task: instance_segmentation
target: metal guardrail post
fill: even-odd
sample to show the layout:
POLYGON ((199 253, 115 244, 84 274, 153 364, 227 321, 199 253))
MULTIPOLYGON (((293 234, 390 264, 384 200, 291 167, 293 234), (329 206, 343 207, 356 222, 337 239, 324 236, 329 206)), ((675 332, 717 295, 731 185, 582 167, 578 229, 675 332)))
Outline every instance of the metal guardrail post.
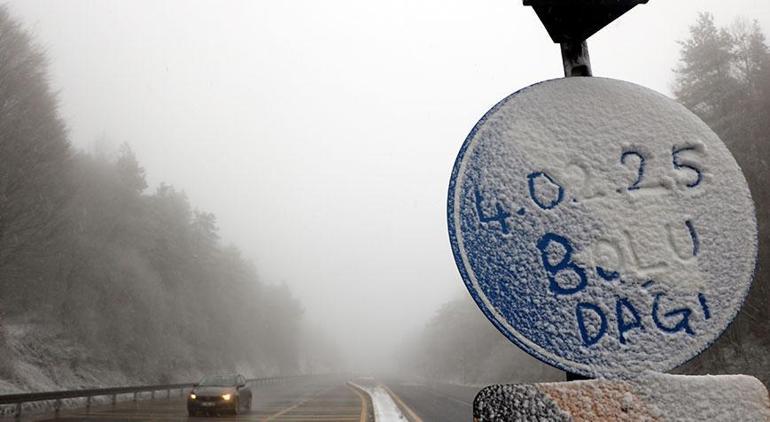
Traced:
POLYGON ((91 402, 92 398, 91 396, 87 396, 86 399, 86 409, 89 410, 91 406, 91 402))
POLYGON ((61 399, 56 399, 54 403, 54 411, 56 415, 58 415, 60 411, 61 405, 62 404, 61 399))
POLYGON ((133 402, 137 402, 137 400, 138 392, 134 391, 136 392, 133 392, 133 402))
POLYGON ((22 410, 22 402, 18 402, 16 405, 14 415, 17 419, 18 418, 21 416, 22 410))
POLYGON ((112 394, 112 398, 111 401, 113 408, 116 404, 117 398, 117 394, 112 394))

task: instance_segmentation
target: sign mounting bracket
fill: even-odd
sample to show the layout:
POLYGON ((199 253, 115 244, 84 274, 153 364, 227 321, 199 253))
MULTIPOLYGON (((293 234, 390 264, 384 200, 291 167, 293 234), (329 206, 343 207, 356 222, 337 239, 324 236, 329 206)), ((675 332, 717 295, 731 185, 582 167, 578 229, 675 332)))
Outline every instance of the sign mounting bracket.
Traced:
POLYGON ((554 42, 560 44, 565 73, 565 77, 580 76, 592 76, 591 64, 586 40, 591 36, 634 7, 639 4, 645 4, 649 0, 523 0, 524 6, 532 6, 554 42))

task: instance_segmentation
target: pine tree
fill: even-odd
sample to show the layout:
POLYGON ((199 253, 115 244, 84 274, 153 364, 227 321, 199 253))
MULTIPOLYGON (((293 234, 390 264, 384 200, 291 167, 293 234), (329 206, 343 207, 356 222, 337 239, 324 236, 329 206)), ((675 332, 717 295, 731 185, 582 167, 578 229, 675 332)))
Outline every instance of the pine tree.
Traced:
POLYGON ((734 40, 726 30, 717 28, 710 13, 701 13, 696 24, 690 28, 690 39, 680 43, 681 47, 680 65, 675 70, 677 75, 675 93, 678 100, 710 124, 715 131, 722 136, 733 137, 735 128, 730 123, 740 111, 736 106, 740 93, 739 81, 734 77, 733 66, 735 57, 734 48, 734 40))
POLYGON ((119 154, 116 163, 118 173, 125 186, 138 194, 142 192, 148 187, 145 178, 145 170, 140 165, 133 151, 128 143, 123 143, 120 148, 119 154))
POLYGON ((716 27, 711 14, 701 14, 696 24, 691 28, 690 39, 682 43, 680 64, 676 69, 676 82, 675 93, 678 100, 697 114, 721 137, 735 157, 745 174, 756 206, 759 229, 759 261, 752 290, 739 316, 717 343, 683 369, 686 373, 690 371, 713 373, 748 373, 758 376, 766 383, 770 383, 770 375, 755 368, 770 364, 770 330, 764 322, 770 319, 770 208, 770 192, 766 187, 770 169, 770 56, 765 37, 757 23, 738 20, 729 29, 716 27))
POLYGON ((50 275, 51 246, 66 228, 62 210, 71 193, 71 186, 68 179, 70 154, 65 126, 58 114, 56 97, 48 85, 46 60, 41 51, 10 17, 5 6, 0 6, 0 100, 0 184, 0 286, 0 296, 9 299, 9 308, 24 310, 27 297, 20 294, 22 288, 39 291, 33 284, 50 275))

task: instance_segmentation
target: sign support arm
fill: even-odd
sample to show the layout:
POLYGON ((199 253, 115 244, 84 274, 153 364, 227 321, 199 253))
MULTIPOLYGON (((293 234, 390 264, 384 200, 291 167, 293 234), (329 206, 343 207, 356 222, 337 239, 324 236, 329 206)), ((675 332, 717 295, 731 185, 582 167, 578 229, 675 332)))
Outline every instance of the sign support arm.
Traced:
POLYGON ((589 53, 588 50, 587 41, 583 40, 581 41, 565 41, 560 43, 564 68, 565 77, 577 77, 581 76, 585 77, 592 76, 592 72, 589 53))

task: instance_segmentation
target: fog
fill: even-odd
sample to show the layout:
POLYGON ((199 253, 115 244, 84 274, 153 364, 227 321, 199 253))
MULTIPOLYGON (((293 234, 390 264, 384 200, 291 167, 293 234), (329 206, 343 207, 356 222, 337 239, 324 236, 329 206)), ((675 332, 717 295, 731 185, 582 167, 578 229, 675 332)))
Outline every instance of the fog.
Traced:
MULTIPOLYGON (((69 129, 70 141, 79 149, 115 151, 122 142, 129 143, 146 172, 150 191, 164 181, 184 190, 195 207, 215 213, 224 243, 233 243, 254 263, 261 280, 267 284, 286 283, 302 304, 305 320, 336 345, 350 369, 377 370, 395 367, 398 353, 444 303, 466 295, 452 258, 446 230, 445 201, 451 167, 462 141, 481 115, 501 98, 531 83, 562 76, 559 48, 550 39, 532 10, 517 1, 326 1, 258 2, 26 0, 9 2, 9 11, 27 27, 48 55, 51 85, 59 94, 60 112, 69 129)), ((679 40, 685 39, 700 10, 713 12, 718 25, 727 25, 739 15, 758 20, 763 29, 770 28, 770 3, 764 0, 654 0, 635 9, 588 41, 595 75, 628 80, 671 95, 679 40)))

